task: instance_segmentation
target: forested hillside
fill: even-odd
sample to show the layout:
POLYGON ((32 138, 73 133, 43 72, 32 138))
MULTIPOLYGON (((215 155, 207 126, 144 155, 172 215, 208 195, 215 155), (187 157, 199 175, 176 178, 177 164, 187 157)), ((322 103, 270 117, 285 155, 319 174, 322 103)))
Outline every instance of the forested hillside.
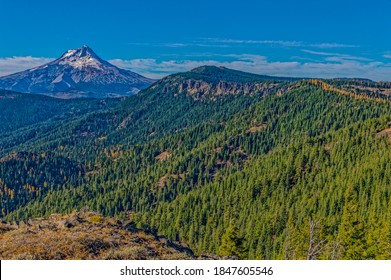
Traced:
POLYGON ((0 156, 5 154, 13 148, 21 144, 28 143, 33 140, 46 134, 51 134, 54 129, 63 125, 67 122, 78 118, 92 112, 96 112, 109 109, 118 104, 123 99, 104 99, 98 100, 94 99, 64 100, 41 95, 22 93, 0 90, 0 134, 1 138, 0 143, 0 156))
MULTIPOLYGON (((7 220, 26 220, 32 217, 48 216, 52 213, 67 213, 87 207, 104 215, 131 219, 137 226, 186 244, 197 254, 208 251, 222 256, 233 255, 248 259, 391 259, 391 174, 390 170, 391 150, 388 128, 391 124, 391 106, 388 100, 390 84, 359 80, 298 80, 260 76, 214 67, 201 67, 190 72, 169 76, 111 109, 92 112, 67 121, 53 128, 50 133, 38 133, 30 142, 14 145, 11 152, 0 159, 0 184, 3 218, 7 220)), ((0 145, 7 145, 4 139, 0 145)))

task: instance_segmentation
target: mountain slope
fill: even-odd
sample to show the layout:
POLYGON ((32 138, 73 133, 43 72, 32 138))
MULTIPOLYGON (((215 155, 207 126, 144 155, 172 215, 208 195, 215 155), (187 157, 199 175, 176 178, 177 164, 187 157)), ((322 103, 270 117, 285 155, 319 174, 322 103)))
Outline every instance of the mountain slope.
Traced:
POLYGON ((42 135, 27 145, 15 146, 15 150, 28 150, 32 155, 25 170, 30 181, 42 178, 41 171, 49 176, 56 174, 38 166, 46 167, 45 159, 62 163, 68 157, 68 177, 80 168, 80 181, 59 179, 57 184, 45 194, 15 206, 9 197, 16 185, 14 179, 24 154, 12 154, 4 158, 0 192, 9 205, 3 203, 6 220, 21 220, 58 213, 70 213, 86 206, 104 215, 126 218, 130 210, 132 220, 137 226, 166 236, 172 240, 186 243, 196 253, 207 252, 222 253, 220 249, 228 232, 238 240, 245 240, 241 258, 262 259, 391 259, 389 247, 391 240, 391 201, 390 143, 387 137, 390 124, 391 106, 388 97, 389 84, 375 83, 370 81, 312 80, 289 81, 261 80, 249 74, 252 80, 241 80, 228 70, 205 67, 194 71, 172 75, 134 96, 129 97, 115 108, 83 116, 56 129, 49 135, 42 135), (209 91, 202 91, 203 87, 194 87, 195 93, 184 90, 187 79, 210 85, 209 91), (245 93, 242 84, 273 84, 272 89, 264 87, 245 93), (235 86, 235 90, 216 94, 217 87, 222 82, 235 86), (222 75, 214 80, 214 74, 217 70, 222 75), (53 153, 45 157, 41 156, 47 150, 53 153), (309 244, 311 234, 317 242, 309 244), (320 247, 319 251, 310 251, 315 246, 320 247))
MULTIPOLYGON (((51 143, 52 147, 42 147, 43 151, 47 149, 54 149, 59 146, 72 147, 73 152, 86 146, 93 148, 115 145, 130 145, 160 138, 173 133, 184 130, 197 124, 209 122, 210 118, 226 118, 237 112, 254 101, 246 97, 241 89, 244 84, 250 85, 254 83, 235 81, 235 90, 225 91, 216 96, 212 89, 209 93, 203 92, 203 102, 199 102, 194 95, 181 91, 183 75, 188 75, 186 79, 199 80, 198 74, 190 73, 173 74, 138 94, 128 98, 110 111, 103 111, 85 115, 75 121, 52 130, 50 134, 39 133, 35 136, 36 142, 30 142, 28 147, 34 146, 36 150, 44 144, 51 143), (96 141, 97 138, 104 138, 104 141, 96 141)), ((268 95, 276 94, 280 91, 283 92, 289 88, 290 82, 265 81, 261 82, 253 82, 259 85, 258 89, 250 91, 255 100, 263 98, 268 95)), ((210 83, 212 88, 216 87, 219 83, 210 83)), ((0 139, 0 148, 5 139, 0 139)), ((8 143, 14 143, 10 137, 8 143)), ((74 157, 78 157, 77 151, 74 157)))
POLYGON ((41 66, 21 72, 2 77, 0 77, 0 88, 14 91, 45 94, 57 97, 67 98, 82 97, 93 97, 98 98, 136 94, 141 89, 148 87, 154 81, 130 71, 121 69, 105 61, 96 55, 92 49, 87 46, 82 46, 81 48, 70 50, 65 53, 57 60, 41 66))
POLYGON ((196 100, 214 99, 218 96, 244 94, 244 95, 259 94, 265 96, 278 91, 275 89, 283 90, 282 86, 287 85, 299 80, 295 78, 288 78, 276 77, 247 73, 222 67, 208 66, 201 66, 188 72, 175 74, 163 78, 152 86, 152 90, 167 93, 179 94, 184 93, 191 96, 196 100))
POLYGON ((49 120, 53 118, 58 123, 65 119, 84 115, 90 112, 111 108, 120 102, 120 99, 112 99, 98 100, 90 99, 64 100, 36 94, 31 94, 0 90, 0 120, 0 134, 14 132, 15 130, 49 120))
POLYGON ((65 100, 37 94, 22 93, 0 90, 0 157, 11 150, 18 145, 28 145, 29 142, 41 137, 46 134, 51 134, 57 127, 61 127, 66 123, 94 112, 104 111, 116 106, 122 100, 118 98, 100 99, 75 99, 65 100))

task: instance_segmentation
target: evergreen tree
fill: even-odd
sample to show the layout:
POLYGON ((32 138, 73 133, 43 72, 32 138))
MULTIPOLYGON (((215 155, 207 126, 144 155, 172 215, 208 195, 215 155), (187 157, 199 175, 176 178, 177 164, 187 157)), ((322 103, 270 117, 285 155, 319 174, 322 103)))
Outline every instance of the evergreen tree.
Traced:
POLYGON ((245 250, 244 244, 245 240, 244 238, 239 236, 239 231, 237 227, 234 222, 231 222, 223 235, 221 240, 221 244, 219 248, 219 254, 222 256, 235 256, 239 258, 241 258, 244 256, 245 250))
POLYGON ((341 245, 343 246, 342 257, 344 259, 354 260, 358 260, 366 258, 366 244, 364 226, 362 219, 359 215, 358 196, 356 191, 353 186, 349 186, 345 193, 345 202, 343 210, 342 220, 340 228, 340 235, 341 245))

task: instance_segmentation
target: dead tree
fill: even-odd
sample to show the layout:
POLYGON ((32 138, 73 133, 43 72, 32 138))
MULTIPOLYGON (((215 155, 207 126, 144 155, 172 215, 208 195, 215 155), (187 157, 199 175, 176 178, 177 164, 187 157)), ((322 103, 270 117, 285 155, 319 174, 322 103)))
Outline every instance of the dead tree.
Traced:
POLYGON ((307 252, 307 260, 312 260, 317 259, 324 249, 326 241, 326 239, 319 239, 318 237, 319 225, 319 221, 313 220, 310 216, 309 221, 309 246, 307 252))

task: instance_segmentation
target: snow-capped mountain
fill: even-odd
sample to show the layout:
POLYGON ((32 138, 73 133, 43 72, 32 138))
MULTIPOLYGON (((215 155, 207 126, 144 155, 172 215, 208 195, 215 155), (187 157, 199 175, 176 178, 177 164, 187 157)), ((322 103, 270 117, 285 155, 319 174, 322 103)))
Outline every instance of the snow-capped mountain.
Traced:
POLYGON ((148 86, 155 81, 142 76, 136 73, 127 70, 121 69, 98 57, 92 49, 87 46, 82 46, 81 48, 69 50, 58 59, 47 64, 31 69, 6 76, 0 78, 0 89, 22 92, 46 94, 52 96, 65 98, 86 97, 91 97, 100 98, 135 94, 140 90, 148 86))

